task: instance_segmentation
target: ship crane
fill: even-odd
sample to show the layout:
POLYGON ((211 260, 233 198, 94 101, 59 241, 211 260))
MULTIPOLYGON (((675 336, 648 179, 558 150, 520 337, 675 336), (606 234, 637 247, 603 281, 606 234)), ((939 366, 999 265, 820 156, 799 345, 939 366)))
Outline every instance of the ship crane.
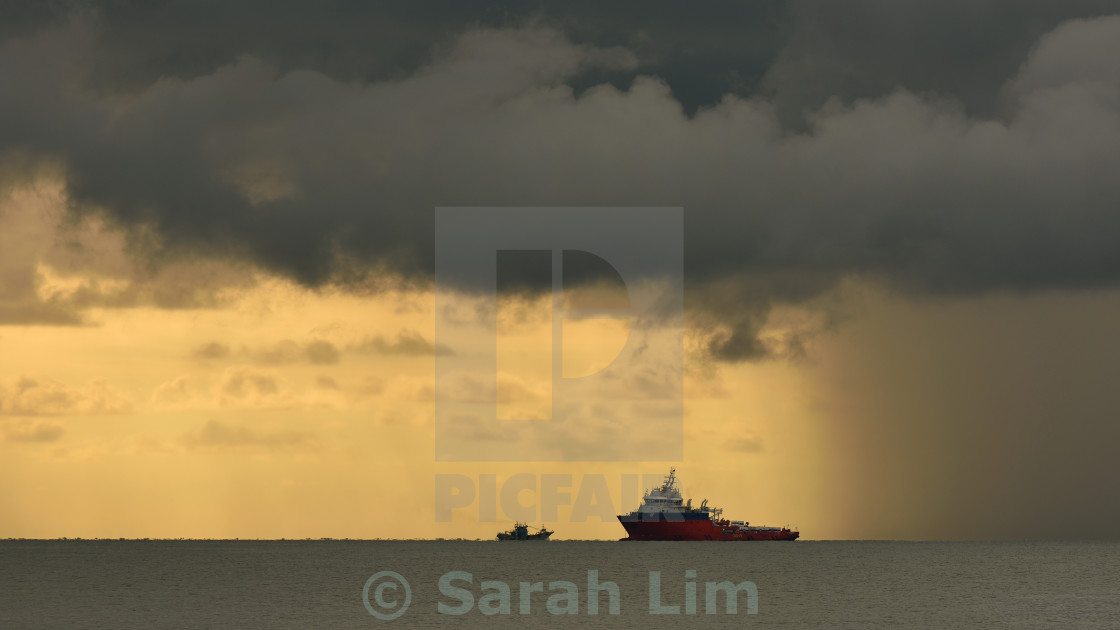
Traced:
POLYGON ((701 504, 700 511, 709 513, 715 518, 719 518, 723 512, 723 508, 708 507, 708 500, 704 499, 701 504))

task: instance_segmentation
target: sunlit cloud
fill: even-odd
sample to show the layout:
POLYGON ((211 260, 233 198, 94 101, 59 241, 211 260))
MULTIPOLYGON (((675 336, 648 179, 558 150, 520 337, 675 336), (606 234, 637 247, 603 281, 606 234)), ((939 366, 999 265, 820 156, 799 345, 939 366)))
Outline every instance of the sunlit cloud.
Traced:
POLYGON ((0 415, 15 416, 55 416, 129 413, 134 407, 129 399, 102 380, 96 379, 82 386, 73 387, 50 379, 42 378, 21 377, 16 380, 0 384, 0 415))

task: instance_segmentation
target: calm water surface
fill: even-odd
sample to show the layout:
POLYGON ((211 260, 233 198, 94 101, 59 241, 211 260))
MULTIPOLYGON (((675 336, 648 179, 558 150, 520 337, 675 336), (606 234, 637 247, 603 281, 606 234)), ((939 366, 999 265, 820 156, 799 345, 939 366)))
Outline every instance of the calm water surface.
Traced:
MULTIPOLYGON (((1120 543, 954 543, 850 542, 740 543, 579 542, 520 543, 425 541, 0 541, 0 628, 269 628, 599 627, 622 628, 761 627, 818 628, 1120 628, 1120 543), (510 586, 510 615, 483 616, 476 605, 462 615, 439 614, 438 603, 462 608, 460 600, 439 592, 439 578, 451 570, 470 573, 474 583, 453 582, 477 599, 500 588, 482 589, 481 581, 502 581, 510 586), (391 622, 374 618, 363 603, 363 588, 369 578, 380 571, 395 571, 408 581, 412 599, 403 615, 391 622), (705 615, 704 587, 706 582, 752 582, 758 587, 757 614, 749 615, 746 593, 738 595, 738 614, 726 615, 723 595, 718 596, 718 614, 705 615), (684 606, 690 582, 696 586, 697 615, 650 615, 649 580, 651 571, 660 572, 662 606, 684 606), (588 570, 618 586, 620 615, 609 615, 609 594, 601 593, 599 615, 587 614, 588 570), (569 581, 579 589, 578 615, 552 615, 547 600, 564 588, 548 589, 556 581, 569 581), (544 592, 526 593, 529 615, 520 615, 519 582, 541 582, 544 592)), ((371 604, 381 613, 391 612, 403 605, 403 589, 384 588, 377 606, 377 581, 368 593, 371 604)))

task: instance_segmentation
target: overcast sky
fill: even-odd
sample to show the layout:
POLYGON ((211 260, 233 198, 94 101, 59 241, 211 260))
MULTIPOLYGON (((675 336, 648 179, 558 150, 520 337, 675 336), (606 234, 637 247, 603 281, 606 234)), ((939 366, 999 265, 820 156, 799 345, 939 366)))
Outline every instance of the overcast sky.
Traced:
POLYGON ((438 206, 679 206, 685 209, 686 321, 698 340, 693 361, 717 372, 777 362, 801 365, 825 394, 840 453, 833 464, 850 472, 850 504, 873 510, 879 498, 922 487, 932 506, 880 535, 969 537, 930 513, 983 508, 985 495, 1006 497, 984 520, 992 536, 1015 523, 1014 537, 1062 537, 1056 521, 1023 525, 1037 498, 1025 484, 1035 473, 1087 491, 1064 494, 1053 514, 1096 520, 1094 537, 1120 532, 1120 503, 1101 496, 1119 477, 1104 446, 1119 437, 1117 405, 1101 377, 1119 374, 1105 348, 1120 350, 1113 322, 1120 263, 1120 2, 998 0, 709 3, 700 8, 673 3, 509 2, 469 8, 463 3, 258 2, 5 3, 0 9, 0 184, 7 192, 48 180, 58 186, 54 219, 64 227, 99 221, 77 250, 10 210, 0 260, 0 332, 4 326, 90 325, 89 308, 215 308, 221 291, 250 284, 252 273, 271 274, 307 291, 328 288, 356 295, 430 287, 433 262, 433 209, 438 206), (44 292, 43 260, 59 271, 102 279, 79 290, 44 292), (808 314, 776 338, 766 334, 784 308, 808 314), (926 349, 928 360, 902 370, 907 342, 926 349), (955 380, 984 361, 983 387, 955 380), (843 388, 835 375, 849 369, 864 378, 843 388), (967 480, 995 475, 999 481, 976 491, 967 480), (183 264, 211 265, 207 274, 175 272, 183 264), (893 477, 880 494, 853 489, 893 477), (939 477, 948 457, 962 471, 939 477), (1063 342, 1069 330, 1096 333, 1063 342), (106 290, 111 277, 129 286, 106 290))
MULTIPOLYGON (((133 230, 142 225, 160 238, 150 256, 216 255, 249 259, 313 285, 331 278, 341 256, 421 277, 431 271, 432 208, 439 205, 679 205, 687 208, 687 274, 698 293, 708 281, 748 273, 754 276, 747 300, 798 299, 817 294, 848 273, 875 276, 915 291, 947 292, 1109 286, 1120 271, 1120 251, 1111 246, 1120 191, 1111 175, 1117 157, 1116 18, 1107 17, 1109 3, 948 2, 743 3, 691 17, 669 3, 610 13, 577 4, 516 4, 468 13, 456 3, 410 10, 337 3, 332 6, 119 2, 96 9, 41 3, 5 8, 0 136, 6 154, 61 164, 77 212, 97 207, 133 230)), ((727 359, 749 358, 759 349, 745 343, 721 350, 727 359)))

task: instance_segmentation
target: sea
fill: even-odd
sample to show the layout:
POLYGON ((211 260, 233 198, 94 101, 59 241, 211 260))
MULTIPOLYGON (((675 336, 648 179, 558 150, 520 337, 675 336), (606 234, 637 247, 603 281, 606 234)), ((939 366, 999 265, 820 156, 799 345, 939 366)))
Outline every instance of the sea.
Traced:
POLYGON ((549 542, 334 540, 9 540, 0 542, 0 628, 242 628, 249 629, 364 628, 725 628, 1120 628, 1120 542, 893 542, 871 541, 716 542, 554 541, 549 542))

